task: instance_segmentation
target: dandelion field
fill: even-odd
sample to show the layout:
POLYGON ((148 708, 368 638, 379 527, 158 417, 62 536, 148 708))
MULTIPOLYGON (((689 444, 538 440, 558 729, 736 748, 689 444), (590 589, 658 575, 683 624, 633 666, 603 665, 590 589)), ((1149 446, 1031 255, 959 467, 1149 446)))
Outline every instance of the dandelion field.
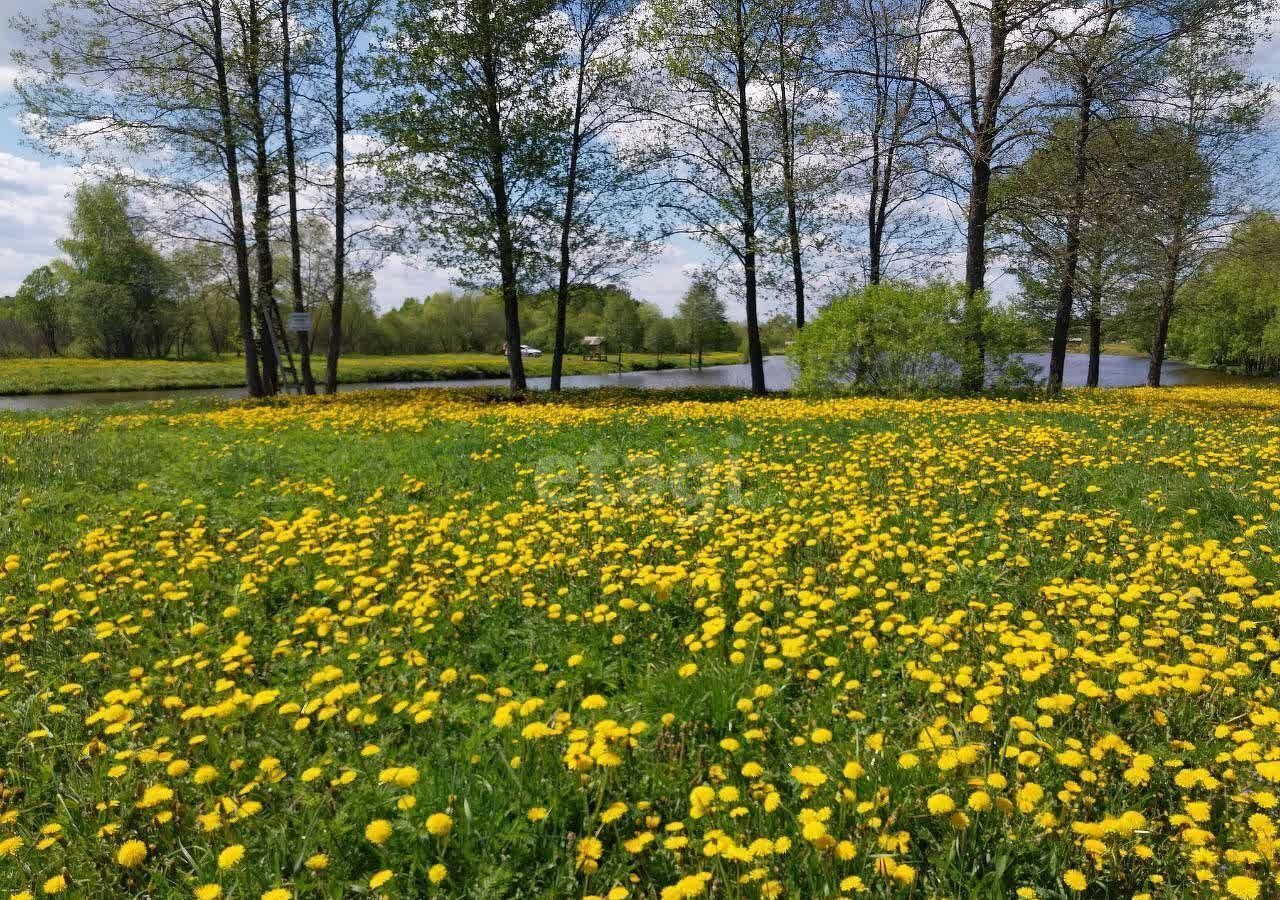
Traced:
POLYGON ((1280 391, 1182 388, 1073 394, 1066 402, 747 399, 728 395, 584 394, 514 403, 450 392, 385 392, 256 404, 183 405, 0 420, 0 897, 300 898, 305 897, 1152 897, 1280 898, 1280 592, 1274 516, 1280 505, 1280 391))

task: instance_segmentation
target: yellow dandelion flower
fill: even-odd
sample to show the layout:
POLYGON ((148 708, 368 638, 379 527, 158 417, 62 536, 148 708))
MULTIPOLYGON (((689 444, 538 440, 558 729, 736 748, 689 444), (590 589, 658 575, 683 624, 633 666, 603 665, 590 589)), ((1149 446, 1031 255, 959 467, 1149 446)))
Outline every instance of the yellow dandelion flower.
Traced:
POLYGON ((1261 894, 1261 884, 1259 880, 1248 876, 1237 875, 1227 879, 1226 890, 1231 896, 1240 900, 1256 900, 1261 894))
POLYGON ((366 827, 364 833, 366 839, 370 842, 376 845, 382 845, 390 838, 393 832, 393 827, 391 822, 383 819, 378 819, 370 822, 366 827))
POLYGON ((148 848, 142 840, 131 840, 124 843, 118 850, 116 856, 118 864, 124 867, 134 867, 141 864, 147 858, 148 848))
POLYGON ((428 832, 432 835, 438 837, 442 837, 449 834, 453 826, 453 820, 449 815, 443 812, 437 812, 429 816, 426 821, 425 826, 428 832))
POLYGON ((243 859, 245 855, 245 847, 240 844, 235 844, 227 847, 220 852, 217 859, 217 864, 220 869, 224 870, 232 868, 240 863, 243 859))

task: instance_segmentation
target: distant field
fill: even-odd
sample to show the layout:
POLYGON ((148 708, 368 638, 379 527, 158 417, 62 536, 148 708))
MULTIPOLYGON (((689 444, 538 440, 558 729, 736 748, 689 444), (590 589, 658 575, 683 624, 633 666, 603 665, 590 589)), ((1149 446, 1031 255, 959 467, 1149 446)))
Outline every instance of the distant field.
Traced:
MULTIPOLYGON (((152 390, 178 388, 232 387, 244 384, 243 360, 231 356, 214 361, 123 360, 76 358, 0 359, 0 395, 125 390, 152 390)), ((393 356, 344 356, 338 374, 342 383, 444 380, 503 377, 508 374, 506 358, 497 354, 465 353, 393 356)), ((616 355, 608 362, 586 361, 576 356, 565 357, 565 374, 603 374, 617 370, 616 355)), ((658 369, 656 356, 646 353, 623 353, 623 368, 629 371, 658 369)), ((525 359, 527 375, 550 376, 551 356, 525 359)), ((720 365, 741 362, 738 352, 704 353, 704 365, 720 365)), ((685 355, 663 356, 662 369, 686 364, 685 355)), ((324 369, 322 359, 313 368, 318 378, 324 369)))

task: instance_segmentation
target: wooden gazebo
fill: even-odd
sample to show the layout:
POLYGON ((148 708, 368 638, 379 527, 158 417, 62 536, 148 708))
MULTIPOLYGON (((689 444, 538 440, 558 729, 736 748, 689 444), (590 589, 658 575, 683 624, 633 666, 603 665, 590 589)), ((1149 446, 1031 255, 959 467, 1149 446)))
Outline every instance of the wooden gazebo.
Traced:
POLYGON ((586 336, 581 339, 582 352, 583 351, 583 360, 598 360, 602 361, 606 360, 605 343, 605 338, 601 336, 586 336))

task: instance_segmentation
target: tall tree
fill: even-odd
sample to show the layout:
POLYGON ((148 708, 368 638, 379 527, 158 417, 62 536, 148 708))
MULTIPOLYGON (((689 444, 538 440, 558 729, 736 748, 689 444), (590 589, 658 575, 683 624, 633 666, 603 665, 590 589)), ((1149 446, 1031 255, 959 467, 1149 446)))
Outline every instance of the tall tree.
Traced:
POLYGON ((1258 140, 1273 97, 1271 86, 1232 67, 1237 47, 1212 35, 1193 35, 1180 39, 1170 54, 1167 71, 1149 105, 1153 115, 1146 149, 1134 162, 1130 188, 1138 198, 1148 227, 1144 230, 1148 264, 1144 270, 1156 284, 1147 385, 1159 387, 1170 322, 1180 286, 1199 270, 1209 251, 1223 241, 1231 226, 1250 215, 1253 204, 1253 174, 1266 149, 1258 140))
POLYGON ((704 352, 722 345, 729 330, 724 302, 718 295, 715 279, 703 274, 694 279, 679 303, 677 315, 683 341, 690 354, 696 354, 698 367, 702 369, 704 352))
POLYGON ((1171 322, 1170 345, 1182 358, 1199 364, 1227 367, 1255 375, 1280 372, 1280 222, 1270 213, 1257 213, 1236 227, 1223 247, 1214 250, 1200 273, 1188 282, 1179 299, 1179 315, 1171 322))
POLYGON ((618 128, 628 123, 631 114, 625 100, 631 77, 629 35, 634 0, 561 0, 567 43, 565 65, 569 75, 569 126, 564 136, 562 200, 559 218, 559 252, 550 390, 560 391, 566 341, 566 324, 571 285, 614 278, 645 255, 649 248, 642 217, 635 208, 643 199, 635 168, 620 159, 615 138, 618 128))
MULTIPOLYGON (((970 391, 982 388, 985 371, 984 323, 986 310, 987 232, 991 214, 990 195, 993 173, 1010 161, 1028 134, 1027 125, 1044 98, 1027 82, 1058 41, 1088 25, 1092 12, 1059 0, 980 0, 965 4, 944 0, 922 24, 925 36, 921 51, 926 59, 916 72, 893 72, 888 77, 918 86, 918 101, 928 105, 938 124, 936 138, 941 147, 959 161, 959 170, 949 178, 961 195, 965 219, 965 301, 963 313, 966 349, 963 360, 962 386, 970 391)), ((854 68, 851 75, 875 76, 875 69, 854 68)))
POLYGON ((46 265, 34 270, 25 277, 14 297, 17 314, 35 327, 49 356, 58 356, 61 340, 67 329, 67 281, 52 266, 46 265))
POLYGON ((834 53, 833 67, 846 75, 839 81, 846 106, 846 129, 865 138, 847 149, 852 169, 859 177, 858 193, 865 193, 866 281, 877 285, 885 278, 903 274, 923 258, 931 263, 943 252, 942 232, 934 218, 917 208, 935 186, 930 175, 930 141, 935 124, 929 104, 920 100, 926 13, 930 8, 929 0, 845 0, 844 26, 834 53))
POLYGON ((332 87, 329 95, 333 138, 333 230, 334 236, 333 281, 329 312, 329 328, 325 380, 325 393, 332 394, 337 392, 339 362, 343 340, 343 311, 351 238, 348 232, 348 164, 346 142, 349 128, 347 106, 356 88, 348 70, 350 58, 379 13, 382 0, 329 0, 330 45, 328 49, 332 63, 332 87))
MULTIPOLYGON (((299 225, 297 147, 294 96, 294 86, 296 75, 293 51, 294 34, 290 13, 290 0, 279 0, 281 64, 282 114, 290 254, 290 282, 294 311, 301 313, 308 311, 302 277, 302 251, 299 225)), ((310 334, 301 331, 298 335, 299 366, 304 392, 309 395, 315 395, 315 382, 310 359, 310 334)))
POLYGON ((676 347, 676 336, 674 324, 671 320, 664 317, 659 317, 652 320, 647 327, 645 335, 645 346, 656 354, 658 368, 662 368, 662 354, 671 352, 676 347))
POLYGON ((137 221, 131 214, 127 195, 122 183, 109 181, 82 185, 76 190, 68 234, 57 243, 67 260, 56 265, 69 285, 68 298, 78 333, 94 355, 110 357, 163 356, 169 348, 172 303, 171 278, 166 262, 142 234, 137 221))
POLYGON ((248 248, 238 159, 240 144, 235 121, 232 117, 231 91, 227 68, 227 57, 223 35, 222 0, 209 0, 212 38, 211 44, 222 145, 231 204, 231 235, 236 267, 239 322, 246 367, 247 386, 250 396, 262 396, 266 393, 265 385, 258 370, 258 357, 253 328, 253 302, 249 271, 248 248))
MULTIPOLYGON (((996 246, 1022 287, 1021 310, 1034 321, 1050 323, 1049 338, 1058 326, 1063 274, 1073 251, 1077 257, 1068 326, 1078 314, 1089 323, 1089 386, 1097 386, 1103 320, 1109 297, 1127 286, 1132 279, 1137 251, 1136 237, 1146 226, 1131 189, 1130 160, 1142 152, 1137 142, 1142 139, 1133 121, 1111 116, 1090 132, 1085 149, 1088 165, 1080 179, 1077 117, 1058 118, 1022 164, 994 180, 992 194, 996 214, 991 222, 996 246), (1075 227, 1075 250, 1069 236, 1075 227)), ((1066 337, 1061 340, 1065 359, 1066 337)))
POLYGON ((281 362, 279 354, 287 348, 277 346, 275 333, 269 322, 280 317, 275 297, 274 262, 270 238, 276 155, 270 144, 270 132, 273 128, 272 70, 276 47, 269 39, 268 30, 271 24, 262 0, 246 0, 232 7, 238 31, 239 53, 234 59, 237 73, 244 86, 241 117, 249 123, 254 196, 252 224, 255 267, 256 310, 261 346, 262 382, 265 393, 274 394, 280 391, 281 362))
POLYGON ((1049 106, 1072 119, 1070 134, 1062 133, 1070 148, 1071 165, 1067 172, 1061 263, 1059 267, 1047 386, 1051 395, 1061 391, 1068 331, 1072 317, 1089 192, 1090 169, 1095 165, 1090 152, 1092 133, 1132 116, 1134 104, 1141 104, 1166 79, 1165 58, 1173 47, 1190 42, 1228 44, 1238 49, 1249 45, 1257 14, 1264 12, 1253 0, 1193 0, 1172 4, 1159 0, 1093 0, 1091 21, 1058 41, 1043 63, 1051 87, 1049 106))
POLYGON ((651 151, 665 164, 673 190, 660 203, 680 221, 679 230, 694 235, 739 262, 744 290, 748 355, 753 394, 766 392, 759 324, 758 297, 761 220, 771 207, 770 199, 758 192, 761 174, 776 157, 776 148, 768 144, 758 126, 768 104, 763 78, 774 52, 772 6, 759 0, 696 0, 690 3, 661 0, 654 3, 644 42, 653 61, 653 76, 640 102, 652 122, 651 151))
POLYGON ((103 153, 109 162, 127 163, 135 182, 183 197, 189 227, 201 236, 226 241, 233 248, 239 323, 245 356, 246 382, 252 396, 263 394, 253 336, 253 297, 239 165, 244 136, 236 105, 239 92, 229 73, 228 28, 224 20, 225 0, 55 0, 40 21, 19 17, 14 23, 26 46, 14 55, 20 73, 16 88, 35 138, 52 150, 87 159, 103 153))
POLYGON ((608 346, 617 351, 619 369, 621 372, 623 352, 637 350, 644 344, 644 328, 641 320, 637 301, 627 293, 619 292, 610 295, 606 300, 601 321, 601 329, 608 346))
POLYGON ((552 26, 550 0, 402 0, 391 33, 376 61, 375 75, 382 89, 379 104, 369 119, 388 147, 379 160, 390 194, 412 214, 430 255, 443 265, 458 267, 469 280, 489 280, 495 273, 502 292, 511 391, 526 390, 519 312, 520 282, 549 267, 545 249, 556 215, 555 167, 564 148, 565 117, 563 104, 556 102, 563 42, 552 26))
POLYGON ((837 154, 839 143, 827 68, 824 64, 825 43, 831 38, 837 7, 831 0, 781 0, 774 5, 769 25, 772 54, 766 61, 765 82, 770 93, 770 104, 765 119, 774 127, 780 170, 782 252, 788 263, 797 327, 804 327, 806 291, 803 232, 818 210, 831 208, 835 173, 831 161, 837 154))

